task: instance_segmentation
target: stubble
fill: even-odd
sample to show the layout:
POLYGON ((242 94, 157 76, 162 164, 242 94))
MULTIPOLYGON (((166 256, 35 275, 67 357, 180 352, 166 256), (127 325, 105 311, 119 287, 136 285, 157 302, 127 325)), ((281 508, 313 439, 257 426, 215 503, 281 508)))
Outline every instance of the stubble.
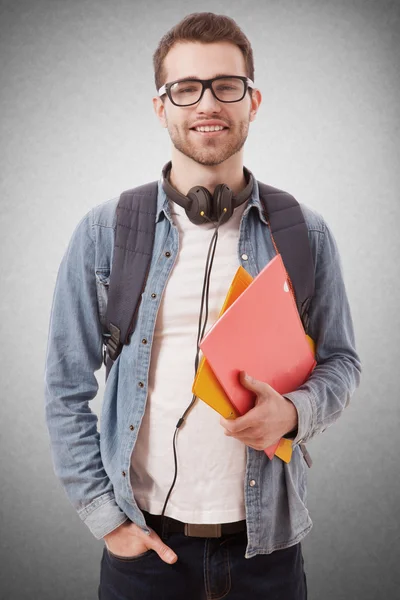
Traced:
POLYGON ((217 138, 200 138, 201 134, 197 134, 189 129, 190 124, 185 122, 180 126, 174 124, 170 125, 167 120, 167 126, 171 140, 175 148, 183 154, 198 163, 205 166, 215 166, 222 163, 241 150, 248 136, 250 119, 239 122, 230 127, 227 133, 222 135, 227 139, 217 138))

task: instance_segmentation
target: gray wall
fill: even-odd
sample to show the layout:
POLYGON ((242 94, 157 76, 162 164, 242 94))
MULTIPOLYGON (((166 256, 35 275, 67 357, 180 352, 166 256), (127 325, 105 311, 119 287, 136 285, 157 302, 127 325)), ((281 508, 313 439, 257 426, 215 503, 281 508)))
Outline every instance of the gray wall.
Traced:
MULTIPOLYGON (((187 13, 205 9, 233 16, 254 44, 257 84, 265 97, 246 146, 245 163, 261 180, 287 190, 323 214, 338 240, 364 373, 361 386, 339 422, 308 446, 315 462, 309 473, 309 509, 315 526, 303 543, 311 600, 398 598, 399 574, 399 480, 398 443, 399 421, 399 222, 400 3, 386 1, 221 1, 167 0, 158 5, 149 1, 107 1, 16 0, 0 2, 1 237, 1 503, 1 599, 95 599, 102 546, 79 520, 52 471, 43 405, 43 370, 49 314, 58 265, 75 225, 88 209, 130 187, 157 178, 169 155, 169 137, 153 116, 151 98, 154 92, 151 56, 162 34, 187 13)), ((102 394, 92 404, 98 412, 102 394)))

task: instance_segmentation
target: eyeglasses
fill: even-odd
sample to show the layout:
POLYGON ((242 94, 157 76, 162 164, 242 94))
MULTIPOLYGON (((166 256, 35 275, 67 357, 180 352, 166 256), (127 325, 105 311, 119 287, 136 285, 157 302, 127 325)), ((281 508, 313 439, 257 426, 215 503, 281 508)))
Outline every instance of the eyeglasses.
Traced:
POLYGON ((220 76, 215 78, 206 80, 194 79, 189 79, 179 80, 165 84, 157 91, 160 97, 166 94, 173 104, 180 107, 193 105, 200 101, 206 89, 210 89, 214 97, 219 101, 229 103, 241 101, 249 88, 254 88, 254 84, 250 78, 239 76, 220 76))

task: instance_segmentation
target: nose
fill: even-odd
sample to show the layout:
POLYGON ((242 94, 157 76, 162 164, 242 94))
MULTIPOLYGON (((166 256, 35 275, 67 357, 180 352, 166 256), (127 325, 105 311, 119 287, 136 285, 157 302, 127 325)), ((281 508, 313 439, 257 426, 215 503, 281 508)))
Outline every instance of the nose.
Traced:
POLYGON ((211 89, 206 89, 201 99, 197 105, 197 111, 201 113, 220 112, 221 108, 220 103, 213 95, 211 89))

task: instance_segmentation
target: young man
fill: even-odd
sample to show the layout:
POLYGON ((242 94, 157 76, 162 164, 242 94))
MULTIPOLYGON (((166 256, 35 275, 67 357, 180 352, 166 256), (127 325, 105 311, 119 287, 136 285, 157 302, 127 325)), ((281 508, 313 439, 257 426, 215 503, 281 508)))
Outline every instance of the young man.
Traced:
MULTIPOLYGON (((114 248, 116 199, 92 209, 78 225, 60 267, 52 309, 46 370, 46 413, 56 471, 79 515, 97 539, 104 539, 99 596, 102 600, 137 598, 186 600, 251 597, 298 600, 306 598, 306 583, 300 542, 312 527, 306 506, 305 462, 299 446, 336 421, 360 381, 360 363, 355 348, 352 322, 334 238, 321 216, 302 205, 315 266, 315 291, 309 310, 311 336, 317 344, 317 366, 304 386, 283 397, 266 383, 241 375, 241 384, 255 393, 256 405, 247 415, 227 422, 201 400, 194 403, 178 435, 177 452, 179 468, 175 487, 163 512, 174 474, 172 439, 177 422, 191 401, 200 304, 207 251, 216 223, 193 224, 181 206, 167 197, 161 181, 158 188, 156 227, 151 264, 130 343, 123 347, 109 374, 102 408, 101 439, 88 403, 98 392, 94 372, 101 367, 107 293, 114 248), (285 435, 293 436, 293 457, 288 464, 275 457, 270 461, 262 450, 285 435)), ((167 128, 172 142, 172 168, 165 173, 174 189, 185 195, 192 187, 205 186, 212 194, 219 183, 227 184, 237 196, 252 181, 251 195, 234 210, 233 215, 219 226, 219 238, 210 280, 209 323, 215 322, 239 263, 254 276, 276 255, 255 179, 243 169, 243 151, 250 123, 255 120, 262 96, 255 86, 252 46, 233 20, 204 12, 187 16, 162 39, 154 56, 157 95, 152 103, 162 126, 167 128)))

